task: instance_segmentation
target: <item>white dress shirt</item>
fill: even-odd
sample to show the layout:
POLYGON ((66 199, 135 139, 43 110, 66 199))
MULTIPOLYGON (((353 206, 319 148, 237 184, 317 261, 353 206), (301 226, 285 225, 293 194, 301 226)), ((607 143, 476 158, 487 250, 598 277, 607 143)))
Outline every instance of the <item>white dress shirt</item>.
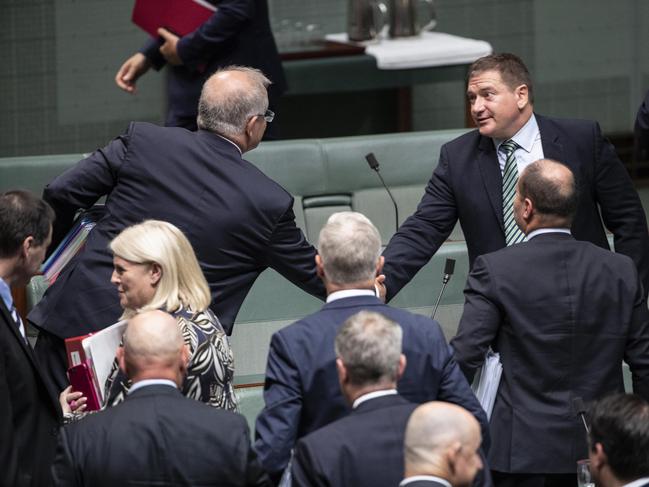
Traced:
POLYGON ((360 289, 350 289, 344 290, 336 291, 328 295, 326 301, 328 303, 340 299, 359 296, 376 296, 376 292, 374 290, 360 289))
POLYGON ((526 235, 527 242, 536 236, 549 233, 564 233, 569 235, 571 234, 570 229, 566 228, 540 228, 534 230, 526 235))
POLYGON ((405 486, 411 483, 418 481, 434 481, 439 483, 447 487, 452 487, 452 485, 445 479, 436 476, 428 475, 420 475, 409 477, 403 480, 399 485, 399 487, 405 486))
POLYGON ((172 387, 177 389, 177 385, 173 381, 165 379, 147 379, 136 382, 132 385, 128 391, 128 395, 132 394, 135 391, 141 388, 153 385, 164 385, 172 387))
POLYGON ((355 400, 352 406, 352 409, 356 409, 359 405, 366 401, 376 398, 391 395, 397 395, 397 389, 387 389, 385 390, 375 391, 362 395, 355 400))
POLYGON ((498 150, 501 144, 507 140, 512 140, 520 146, 514 152, 519 175, 531 163, 544 158, 541 140, 541 136, 534 113, 522 128, 510 139, 492 139, 496 148, 501 172, 503 175, 506 161, 506 156, 502 151, 498 150))

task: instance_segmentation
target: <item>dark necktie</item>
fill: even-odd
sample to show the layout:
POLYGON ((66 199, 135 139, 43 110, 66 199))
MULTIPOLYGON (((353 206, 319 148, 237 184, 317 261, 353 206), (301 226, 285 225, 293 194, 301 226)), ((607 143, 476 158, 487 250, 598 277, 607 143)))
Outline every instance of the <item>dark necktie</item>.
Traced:
POLYGON ((500 145, 499 150, 502 151, 506 158, 505 166, 503 174, 503 218, 505 233, 505 237, 507 246, 515 244, 523 241, 525 237, 524 233, 518 227, 514 219, 513 204, 516 193, 516 187, 518 179, 518 169, 514 153, 520 146, 512 140, 507 140, 500 145))

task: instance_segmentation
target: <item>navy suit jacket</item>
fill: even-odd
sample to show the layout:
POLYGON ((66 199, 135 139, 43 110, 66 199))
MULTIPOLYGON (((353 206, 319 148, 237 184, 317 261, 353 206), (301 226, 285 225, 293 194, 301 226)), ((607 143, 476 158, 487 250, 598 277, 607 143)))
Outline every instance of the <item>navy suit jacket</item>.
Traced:
POLYGON ((294 486, 307 487, 347 487, 396 487, 404 474, 404 460, 403 445, 406 425, 412 411, 418 406, 397 395, 390 395, 367 400, 361 404, 348 415, 307 435, 298 442, 292 464, 292 478, 294 486))
POLYGON ((31 347, 24 341, 4 302, 0 300, 0 485, 16 487, 47 486, 50 481, 50 467, 53 459, 61 414, 57 397, 49 388, 41 374, 31 347))
POLYGON ((272 267, 292 282, 313 294, 324 297, 324 288, 315 271, 315 250, 294 223, 293 196, 244 159, 235 145, 216 134, 206 131, 191 132, 181 128, 164 128, 145 123, 132 122, 127 132, 58 177, 45 188, 43 196, 56 212, 53 246, 65 236, 78 209, 91 207, 101 196, 106 195, 106 213, 89 235, 85 248, 64 270, 28 317, 35 324, 62 339, 99 330, 115 322, 121 313, 117 291, 110 281, 113 265, 108 243, 123 229, 147 219, 157 219, 167 221, 179 227, 191 242, 211 290, 213 310, 229 334, 239 308, 258 275, 268 267, 272 267))
POLYGON ((406 370, 398 385, 399 394, 407 400, 416 403, 438 400, 459 404, 473 413, 481 424, 484 444, 488 446, 489 438, 486 416, 454 359, 439 325, 428 317, 385 305, 374 296, 360 296, 336 300, 327 304, 319 311, 275 333, 271 339, 264 390, 265 407, 257 418, 255 448, 265 469, 276 476, 289 462, 290 451, 299 438, 348 414, 350 410, 340 391, 335 363, 334 340, 339 327, 350 316, 362 310, 378 312, 400 324, 403 330, 403 352, 407 360, 406 370))
POLYGON ((512 473, 574 473, 576 461, 588 455, 584 426, 573 401, 579 396, 585 403, 615 392, 623 392, 622 359, 628 363, 633 373, 634 392, 649 400, 649 313, 634 264, 628 257, 602 249, 588 242, 581 242, 564 233, 540 234, 526 242, 478 258, 469 276, 465 293, 466 301, 457 336, 451 341, 459 364, 470 380, 484 359, 484 355, 490 344, 500 355, 503 373, 491 420, 492 445, 488 456, 491 469, 512 473))
MULTIPOLYGON (((199 97, 204 81, 220 67, 232 65, 248 66, 259 69, 271 80, 272 84, 269 88, 269 96, 271 107, 275 106, 278 98, 286 89, 285 77, 270 26, 269 20, 267 0, 222 0, 213 2, 219 8, 208 20, 195 31, 181 38, 177 45, 178 53, 184 64, 180 66, 169 66, 168 81, 168 114, 166 124, 194 129, 199 97)), ((158 39, 152 39, 140 50, 153 64, 155 68, 160 69, 165 65, 165 60, 158 50, 162 42, 158 39)))
MULTIPOLYGON (((425 265, 449 235, 459 218, 466 241, 471 266, 478 256, 505 247, 502 202, 502 178, 493 139, 481 136, 476 129, 442 146, 439 162, 428 184, 423 197, 415 213, 406 220, 390 241, 384 253, 387 292, 389 300, 425 265)), ((578 207, 571 231, 576 239, 591 242, 605 249, 609 248, 602 221, 614 235, 615 251, 631 257, 637 266, 646 294, 649 290, 649 236, 644 210, 627 172, 610 143, 603 138, 598 123, 590 121, 548 118, 536 114, 545 157, 563 162, 573 171, 580 189, 578 207)))
POLYGON ((109 487, 129 485, 181 486, 256 486, 267 485, 268 479, 261 469, 251 448, 248 426, 243 416, 216 408, 185 397, 175 388, 164 385, 150 385, 135 391, 121 404, 86 417, 61 429, 55 462, 52 468, 55 485, 63 487, 109 487))

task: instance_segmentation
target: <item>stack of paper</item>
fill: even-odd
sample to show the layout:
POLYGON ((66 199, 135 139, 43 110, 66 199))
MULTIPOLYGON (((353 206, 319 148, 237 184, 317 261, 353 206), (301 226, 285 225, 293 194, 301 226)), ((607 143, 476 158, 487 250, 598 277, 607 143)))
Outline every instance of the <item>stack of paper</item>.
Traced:
MULTIPOLYGON (((387 70, 394 69, 404 69, 454 65, 471 63, 481 57, 492 53, 492 47, 488 42, 439 32, 424 32, 417 36, 358 43, 366 46, 366 53, 376 58, 378 68, 387 70)), ((327 34, 326 39, 330 41, 356 44, 348 40, 347 34, 343 33, 327 34)))
POLYGON ((473 386, 474 392, 482 407, 485 411, 489 420, 491 417, 502 373, 502 366, 499 354, 489 350, 486 356, 478 383, 473 386))
POLYGON ((64 268, 83 248, 90 232, 105 212, 103 206, 97 206, 81 213, 70 231, 54 251, 42 265, 42 273, 50 285, 54 283, 60 273, 64 268))

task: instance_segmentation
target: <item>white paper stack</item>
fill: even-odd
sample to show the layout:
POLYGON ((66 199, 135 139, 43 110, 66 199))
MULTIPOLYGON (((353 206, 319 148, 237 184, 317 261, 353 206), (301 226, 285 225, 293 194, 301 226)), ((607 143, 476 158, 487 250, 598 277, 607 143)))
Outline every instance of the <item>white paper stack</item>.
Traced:
POLYGON ((355 44, 366 45, 366 54, 376 57, 378 69, 404 69, 469 64, 481 57, 492 53, 492 47, 488 42, 439 32, 424 32, 417 36, 359 43, 350 42, 346 33, 328 34, 325 38, 330 41, 355 44))
POLYGON ((494 352, 490 349, 485 357, 485 361, 482 367, 481 374, 478 383, 473 386, 474 392, 482 407, 485 411, 489 420, 491 417, 502 374, 502 365, 500 362, 500 355, 494 352))

